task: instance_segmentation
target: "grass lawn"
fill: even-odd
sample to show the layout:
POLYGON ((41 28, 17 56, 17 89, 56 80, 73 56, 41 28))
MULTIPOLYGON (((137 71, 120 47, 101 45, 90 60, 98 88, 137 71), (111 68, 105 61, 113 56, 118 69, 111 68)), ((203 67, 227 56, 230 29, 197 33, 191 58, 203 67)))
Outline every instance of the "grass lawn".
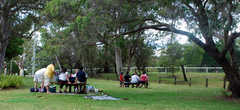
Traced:
POLYGON ((128 100, 110 101, 97 101, 89 99, 85 99, 83 95, 77 95, 73 96, 69 95, 62 95, 50 94, 50 95, 39 93, 30 93, 28 88, 32 87, 32 79, 28 78, 25 78, 25 87, 20 89, 0 90, 0 110, 240 110, 240 100, 235 100, 227 99, 223 98, 222 93, 223 89, 219 87, 213 87, 206 88, 201 85, 197 85, 190 87, 186 85, 181 85, 150 83, 150 88, 120 88, 117 81, 106 80, 102 80, 90 79, 88 83, 96 87, 96 88, 103 89, 105 93, 111 96, 121 98, 127 99, 128 100))

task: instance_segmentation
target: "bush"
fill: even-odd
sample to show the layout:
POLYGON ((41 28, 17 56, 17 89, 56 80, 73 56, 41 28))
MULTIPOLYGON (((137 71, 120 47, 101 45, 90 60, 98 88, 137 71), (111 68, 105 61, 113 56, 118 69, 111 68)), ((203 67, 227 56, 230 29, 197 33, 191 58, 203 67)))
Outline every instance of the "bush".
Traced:
POLYGON ((11 88, 9 87, 14 88, 18 88, 22 86, 23 86, 23 78, 19 76, 11 75, 1 75, 0 78, 0 88, 4 89, 5 88, 11 88))

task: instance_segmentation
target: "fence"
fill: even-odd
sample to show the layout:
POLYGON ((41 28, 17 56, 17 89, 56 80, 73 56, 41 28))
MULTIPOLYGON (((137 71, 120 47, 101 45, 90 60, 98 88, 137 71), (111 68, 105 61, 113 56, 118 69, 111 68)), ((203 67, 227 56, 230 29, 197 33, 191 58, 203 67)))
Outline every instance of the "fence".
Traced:
MULTIPOLYGON (((222 67, 184 67, 186 73, 187 72, 193 72, 208 73, 223 73, 223 71, 222 67)), ((179 67, 173 67, 175 68, 169 67, 146 67, 146 69, 145 67, 146 71, 151 72, 155 72, 166 73, 174 71, 181 71, 181 68, 179 67)), ((131 71, 134 71, 138 68, 135 67, 131 67, 131 71)), ((127 70, 127 67, 124 67, 123 70, 127 70)))

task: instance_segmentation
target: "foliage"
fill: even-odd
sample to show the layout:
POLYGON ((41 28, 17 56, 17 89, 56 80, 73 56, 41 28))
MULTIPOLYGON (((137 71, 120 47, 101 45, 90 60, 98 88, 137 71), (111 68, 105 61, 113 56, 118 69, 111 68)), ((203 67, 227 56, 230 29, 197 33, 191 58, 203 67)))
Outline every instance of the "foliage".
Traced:
MULTIPOLYGON (((205 53, 203 49, 202 49, 198 46, 195 44, 191 44, 193 43, 184 45, 184 50, 183 54, 184 60, 184 64, 188 65, 189 66, 201 66, 202 64, 204 53, 205 53)), ((205 63, 209 64, 208 62, 205 63)))
POLYGON ((19 73, 19 69, 17 65, 13 60, 11 65, 11 61, 9 61, 7 65, 8 68, 7 68, 9 72, 9 74, 14 74, 17 73, 18 74, 19 73), (12 64, 12 71, 10 71, 11 66, 12 64), (12 73, 10 73, 10 72, 11 72, 12 73))
POLYGON ((9 43, 9 44, 6 50, 6 56, 4 56, 8 59, 6 60, 9 60, 23 53, 23 47, 22 46, 24 42, 25 41, 20 38, 16 37, 16 38, 10 40, 9 43))
POLYGON ((8 57, 10 58, 18 55, 23 50, 17 48, 19 47, 16 45, 21 45, 21 43, 19 44, 19 39, 21 39, 21 37, 32 37, 33 31, 34 33, 37 29, 38 25, 41 25, 39 18, 40 17, 38 12, 43 8, 44 8, 44 4, 48 1, 46 0, 20 0, 22 1, 16 0, 1 0, 0 2, 1 6, 0 11, 0 25, 1 23, 0 30, 0 51, 1 49, 0 58, 0 69, 2 70, 4 60, 5 56, 6 50, 8 50, 8 57), (12 51, 15 49, 16 47, 16 51, 12 51), (8 46, 9 43, 10 42, 10 46, 8 46), (12 44, 12 43, 16 43, 17 44, 12 44), (9 40, 13 40, 12 42, 9 40), (8 47, 7 46, 10 48, 6 49, 8 47))
POLYGON ((0 88, 4 89, 7 88, 18 88, 23 86, 23 78, 19 76, 11 75, 1 75, 0 78, 0 88))

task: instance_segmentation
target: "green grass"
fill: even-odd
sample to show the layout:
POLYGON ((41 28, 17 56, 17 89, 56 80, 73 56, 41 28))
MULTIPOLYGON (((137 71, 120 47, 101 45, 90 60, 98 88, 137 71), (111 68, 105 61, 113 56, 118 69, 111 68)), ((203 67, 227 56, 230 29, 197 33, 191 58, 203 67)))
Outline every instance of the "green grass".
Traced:
POLYGON ((25 87, 18 89, 8 90, 4 90, 0 91, 0 109, 7 110, 214 110, 239 110, 240 106, 240 100, 235 100, 225 99, 222 95, 223 89, 218 87, 212 87, 206 88, 200 84, 190 87, 186 85, 177 85, 169 84, 161 83, 163 84, 154 83, 150 83, 150 88, 120 88, 118 81, 105 80, 95 79, 91 79, 87 82, 97 88, 103 89, 105 93, 114 97, 123 98, 129 100, 109 101, 97 101, 89 99, 85 99, 83 95, 77 95, 73 96, 69 95, 62 95, 50 94, 50 95, 39 93, 30 93, 29 88, 33 86, 32 79, 30 78, 24 78, 25 87))

